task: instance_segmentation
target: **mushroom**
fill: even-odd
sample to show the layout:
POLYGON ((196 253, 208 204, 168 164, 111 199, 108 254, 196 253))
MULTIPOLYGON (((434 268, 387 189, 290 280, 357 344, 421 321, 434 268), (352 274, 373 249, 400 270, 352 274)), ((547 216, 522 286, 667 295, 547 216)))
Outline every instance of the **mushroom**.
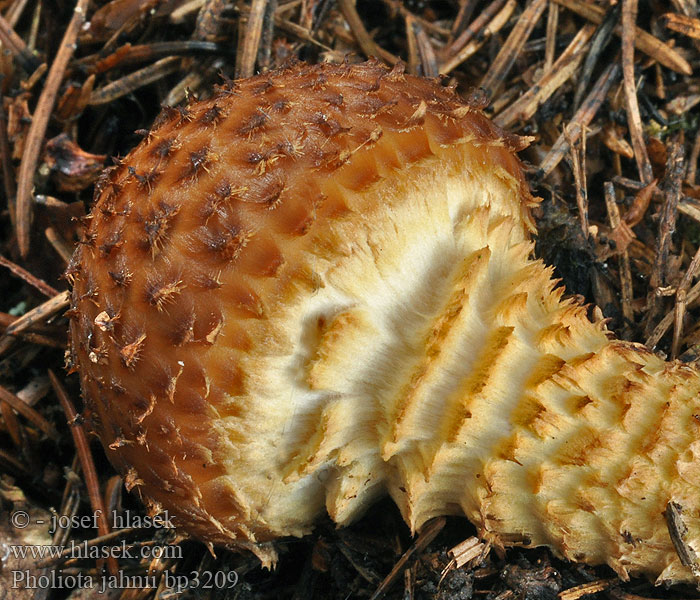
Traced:
POLYGON ((585 308, 563 297, 550 268, 533 258, 531 198, 516 154, 523 142, 497 128, 476 108, 464 103, 450 88, 372 62, 355 65, 297 65, 222 86, 212 98, 165 110, 142 142, 99 181, 85 237, 67 272, 72 282, 72 366, 79 371, 87 415, 113 464, 154 513, 165 509, 175 525, 205 542, 252 550, 268 565, 275 561, 273 539, 306 534, 325 510, 339 526, 352 522, 378 497, 390 493, 412 531, 436 515, 463 514, 477 526, 479 535, 496 546, 545 545, 569 560, 609 565, 623 578, 644 573, 660 582, 693 581, 700 544, 700 380, 697 371, 676 362, 665 362, 641 345, 613 339, 603 322, 589 322, 585 308), (671 535, 664 513, 675 514, 671 535))

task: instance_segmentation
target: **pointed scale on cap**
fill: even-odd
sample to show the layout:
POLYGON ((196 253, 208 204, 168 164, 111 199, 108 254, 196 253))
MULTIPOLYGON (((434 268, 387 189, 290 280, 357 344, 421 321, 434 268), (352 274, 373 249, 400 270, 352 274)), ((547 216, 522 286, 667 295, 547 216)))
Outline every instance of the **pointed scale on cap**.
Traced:
POLYGON ((67 273, 73 281, 72 361, 80 376, 88 414, 109 458, 153 511, 166 509, 178 527, 207 542, 251 549, 267 563, 274 561, 273 539, 307 533, 324 509, 341 526, 355 519, 379 496, 390 493, 413 530, 435 515, 464 514, 478 527, 479 534, 496 545, 547 545, 569 560, 611 565, 621 577, 643 572, 661 582, 693 580, 692 569, 678 559, 663 513, 673 503, 685 552, 700 552, 700 378, 695 370, 661 360, 641 346, 611 339, 603 324, 588 321, 585 309, 562 297, 547 267, 532 258, 530 198, 517 158, 518 138, 506 135, 448 88, 371 62, 358 65, 298 65, 224 86, 213 98, 164 112, 139 146, 101 179, 85 237, 67 273))

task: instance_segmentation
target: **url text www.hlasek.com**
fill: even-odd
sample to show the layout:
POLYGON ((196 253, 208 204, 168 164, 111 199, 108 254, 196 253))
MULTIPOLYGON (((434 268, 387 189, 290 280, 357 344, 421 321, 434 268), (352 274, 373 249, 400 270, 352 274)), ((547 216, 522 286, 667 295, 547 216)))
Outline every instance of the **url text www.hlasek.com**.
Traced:
POLYGON ((120 543, 113 545, 90 545, 87 540, 82 542, 71 541, 69 545, 17 545, 5 544, 5 550, 3 554, 7 557, 23 560, 29 558, 37 560, 60 558, 81 559, 104 559, 108 558, 123 559, 182 559, 182 548, 178 545, 140 545, 128 544, 123 539, 120 543))

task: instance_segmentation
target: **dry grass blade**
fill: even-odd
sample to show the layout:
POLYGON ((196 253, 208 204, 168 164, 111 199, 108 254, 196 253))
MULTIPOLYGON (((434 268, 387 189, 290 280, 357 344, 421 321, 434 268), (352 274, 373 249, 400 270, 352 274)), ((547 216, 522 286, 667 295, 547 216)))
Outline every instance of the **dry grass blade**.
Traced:
POLYGON ((383 597, 398 577, 401 572, 406 568, 410 560, 414 557, 429 544, 430 544, 445 526, 446 520, 444 517, 438 517, 427 522, 419 533, 417 539, 395 564, 394 567, 371 596, 370 600, 378 600, 383 597))
POLYGON ((24 257, 28 254, 30 242, 31 204, 34 173, 43 142, 44 136, 66 67, 75 49, 75 41, 79 31, 85 20, 85 13, 89 0, 78 0, 75 6, 72 18, 64 34, 60 47, 52 64, 33 116, 22 158, 18 175, 18 182, 16 206, 17 216, 17 238, 20 252, 24 257))
MULTIPOLYGON (((619 257, 621 289, 621 303, 623 316, 628 323, 632 323, 634 316, 632 308, 633 290, 632 277, 630 263, 629 252, 626 247, 621 253, 619 257)), ((610 226, 614 230, 621 226, 622 222, 615 197, 615 192, 612 182, 605 182, 604 187, 605 198, 610 226)))
POLYGON ((523 12, 480 84, 480 87, 484 89, 487 97, 492 98, 498 87, 507 76, 522 48, 540 19, 547 4, 547 0, 533 0, 523 12))
POLYGON ((492 2, 480 12, 476 19, 460 34, 458 38, 450 43, 443 51, 443 61, 448 60, 465 47, 495 16, 502 9, 507 0, 492 0, 492 2))
POLYGON ((662 18, 662 23, 668 28, 672 30, 697 40, 700 40, 700 19, 675 13, 665 13, 662 18))
POLYGON ((676 358, 679 354, 684 318, 686 314, 688 290, 693 279, 696 275, 700 266, 700 248, 698 248, 676 291, 676 300, 674 316, 674 327, 671 357, 676 358))
POLYGON ((545 72, 551 69, 556 51, 557 35, 559 16, 559 5, 551 1, 548 5, 548 13, 546 33, 546 40, 544 64, 543 68, 545 72))
POLYGON ((64 291, 21 316, 8 326, 5 332, 6 335, 14 335, 54 315, 65 308, 70 304, 70 292, 64 291))
POLYGON ((645 333, 649 336, 654 328, 653 323, 659 308, 659 289, 666 284, 668 257, 671 245, 671 237, 675 230, 679 202, 681 195, 681 188, 684 165, 684 152, 682 143, 677 139, 672 143, 668 158, 666 168, 665 196, 660 215, 656 254, 650 277, 650 291, 648 295, 647 310, 645 317, 645 333))
POLYGON ((54 297, 60 292, 42 280, 36 277, 26 270, 3 256, 0 254, 0 265, 7 268, 17 276, 46 296, 50 297, 54 297))
POLYGON ((597 593, 607 589, 618 583, 618 579, 601 579, 570 588, 561 592, 558 595, 559 600, 578 600, 584 596, 597 593))
POLYGON ((543 75, 536 85, 527 90, 523 95, 506 109, 496 116, 494 120, 499 125, 506 128, 513 126, 519 120, 526 120, 532 117, 540 106, 550 97, 569 79, 575 74, 583 58, 587 44, 596 29, 593 25, 588 24, 579 31, 566 49, 552 66, 543 75))
POLYGON ((636 83, 634 71, 634 43, 637 13, 637 0, 623 0, 622 17, 622 60, 624 89, 626 102, 628 126, 641 181, 649 183, 653 178, 653 174, 643 137, 641 120, 637 98, 636 83))
POLYGON ((17 34, 7 20, 0 15, 0 41, 8 50, 14 54, 19 63, 26 72, 31 73, 35 71, 40 65, 36 58, 28 50, 24 41, 17 34))
POLYGON ((354 0, 338 0, 338 4, 342 13, 348 24, 359 46, 366 56, 375 56, 392 65, 396 64, 400 59, 382 48, 374 41, 365 27, 357 11, 354 0))
MULTIPOLYGON (((692 74, 692 67, 678 52, 657 38, 640 28, 635 28, 634 41, 635 47, 668 68, 686 75, 692 74)), ((602 23, 606 12, 596 5, 582 0, 553 0, 570 10, 597 24, 602 23)), ((615 33, 621 36, 621 27, 615 27, 615 33)))
MULTIPOLYGON (((481 47, 507 23, 517 6, 517 0, 508 0, 505 4, 485 26, 480 30, 477 38, 472 40, 463 47, 455 54, 442 63, 440 69, 440 73, 446 75, 456 68, 477 52, 481 47)), ((502 0, 496 0, 500 6, 502 0)))
POLYGON ((700 564, 696 553, 686 540, 687 529, 682 512, 682 506, 671 500, 666 507, 665 515, 667 522, 670 536, 682 564, 689 567, 700 586, 700 564))
POLYGON ((261 38, 264 19, 269 0, 253 0, 249 14, 245 23, 245 32, 240 42, 237 55, 236 68, 236 77, 249 77, 253 75, 255 71, 255 65, 261 38))
MULTIPOLYGON (((99 489, 99 482, 87 439, 77 413, 67 393, 61 383, 52 370, 47 370, 53 388, 64 410, 76 448, 82 469, 92 509, 97 521, 97 526, 100 537, 110 534, 110 527, 107 521, 107 515, 99 489)), ((116 575, 118 567, 115 557, 110 555, 107 560, 108 567, 112 575, 116 575)))
POLYGON ((94 106, 108 103, 126 95, 144 86, 159 80, 172 73, 176 72, 180 69, 181 59, 178 57, 166 57, 153 64, 138 70, 123 77, 94 91, 90 97, 89 104, 94 106))
POLYGON ((14 410, 26 418, 31 423, 43 432, 49 437, 56 440, 59 439, 58 433, 50 422, 46 420, 43 416, 25 402, 3 386, 0 386, 0 402, 6 403, 14 410))
POLYGON ((570 123, 566 125, 566 131, 561 134, 540 165, 540 173, 542 177, 548 176, 564 157, 569 150, 570 144, 577 141, 585 127, 591 122, 601 105, 610 88, 619 75, 619 66, 613 62, 606 68, 585 100, 580 108, 576 113, 570 123))

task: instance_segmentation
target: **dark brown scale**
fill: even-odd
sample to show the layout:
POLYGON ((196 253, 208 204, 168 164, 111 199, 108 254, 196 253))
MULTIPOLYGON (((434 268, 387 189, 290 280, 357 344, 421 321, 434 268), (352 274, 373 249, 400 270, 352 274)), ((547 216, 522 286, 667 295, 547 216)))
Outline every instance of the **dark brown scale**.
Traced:
POLYGON ((124 288, 128 286, 132 279, 133 275, 125 266, 121 266, 118 270, 111 271, 113 270, 108 271, 108 274, 116 286, 124 288))
POLYGON ((252 90, 252 95, 256 96, 267 93, 275 88, 275 84, 270 79, 266 79, 259 83, 254 86, 252 90))
POLYGON ((112 253, 114 249, 121 247, 125 243, 123 229, 119 229, 108 234, 99 245, 98 248, 102 256, 106 258, 112 253))
POLYGON ((283 98, 274 102, 270 106, 266 112, 271 113, 283 114, 289 111, 291 107, 289 100, 283 98))
POLYGON ((328 85, 328 80, 325 74, 319 73, 313 78, 308 82, 300 84, 301 89, 310 89, 317 92, 322 90, 328 85))
POLYGON ((329 137, 333 137, 339 134, 349 131, 350 127, 344 127, 336 120, 323 113, 315 113, 312 123, 318 126, 323 133, 329 137))
POLYGON ((332 106, 339 107, 343 105, 344 99, 342 93, 329 93, 323 97, 323 100, 332 106))
POLYGON ((146 333, 142 333, 136 337, 131 341, 122 346, 119 350, 119 355, 123 365, 129 369, 133 369, 140 358, 140 353, 142 352, 146 337, 146 333))
POLYGON ((223 112, 221 108, 216 104, 214 104, 203 113, 199 119, 199 121, 202 125, 207 126, 218 125, 223 119, 223 112))
POLYGON ((162 140, 155 145, 151 151, 152 156, 156 157, 159 161, 159 162, 171 155, 173 151, 178 145, 177 141, 172 138, 167 138, 162 140))
POLYGON ((181 208, 160 200, 157 211, 152 211, 150 217, 144 221, 145 242, 150 250, 154 253, 161 250, 174 224, 174 221, 181 208))
POLYGON ((94 228, 93 229, 87 230, 84 234, 83 239, 78 241, 77 243, 89 248, 94 248, 97 237, 97 234, 94 228))
POLYGON ((149 280, 146 285, 145 294, 146 301, 152 306, 156 307, 158 311, 164 310, 165 306, 174 302, 179 294, 181 293, 184 286, 181 277, 174 277, 164 281, 163 279, 149 280))
POLYGON ((178 114, 177 109, 171 106, 163 106, 160 113, 158 114, 151 127, 151 131, 155 133, 162 127, 167 124, 171 124, 178 114))
POLYGON ((249 135, 257 133, 264 128, 268 121, 269 117, 262 109, 257 109, 254 114, 244 121, 242 125, 238 128, 238 133, 242 135, 249 135))
POLYGON ((205 146, 189 154, 189 162, 182 175, 179 180, 192 184, 196 182, 203 172, 208 172, 211 165, 217 160, 217 156, 212 152, 210 146, 205 146))
POLYGON ((223 73, 221 76, 225 83, 215 86, 215 97, 224 99, 233 96, 238 96, 239 94, 236 83, 230 79, 223 73))
POLYGON ((193 232, 194 240, 197 243, 190 249, 195 255, 203 251, 222 262, 227 262, 236 261, 253 234, 232 224, 220 224, 215 227, 200 227, 193 232))
POLYGON ((181 125, 185 123, 191 122, 194 118, 192 113, 188 107, 183 106, 179 106, 174 110, 176 110, 178 117, 177 125, 181 125))

